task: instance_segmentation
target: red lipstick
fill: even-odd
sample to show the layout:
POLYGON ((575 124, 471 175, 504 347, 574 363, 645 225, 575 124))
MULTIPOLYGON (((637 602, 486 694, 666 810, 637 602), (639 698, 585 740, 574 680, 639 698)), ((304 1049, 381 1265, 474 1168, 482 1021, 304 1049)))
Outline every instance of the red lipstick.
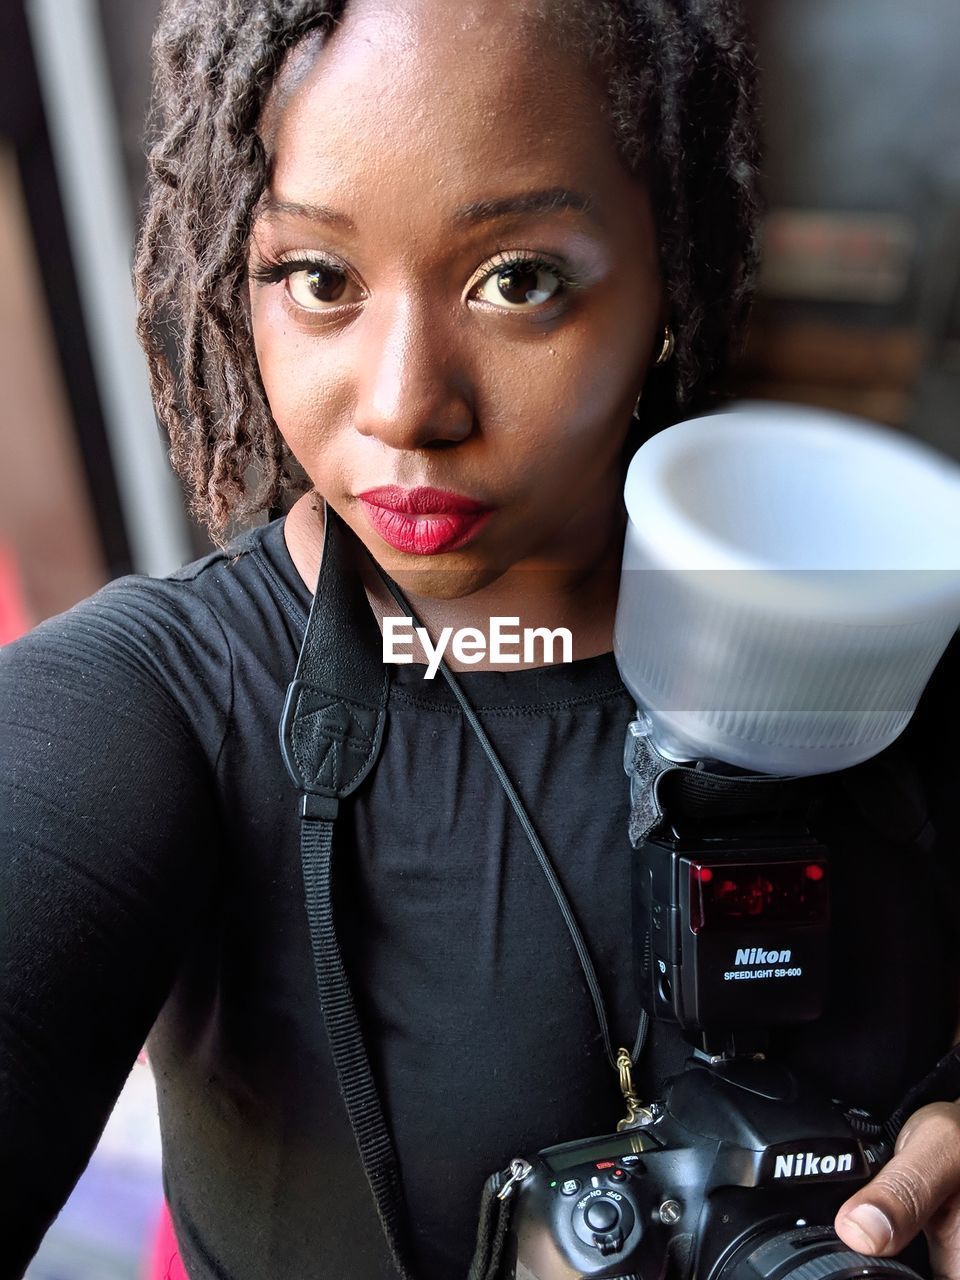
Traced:
POLYGON ((397 550, 411 554, 433 555, 454 550, 462 546, 476 534, 492 513, 492 508, 459 494, 425 487, 406 489, 396 486, 383 486, 357 495, 373 528, 382 539, 397 550))

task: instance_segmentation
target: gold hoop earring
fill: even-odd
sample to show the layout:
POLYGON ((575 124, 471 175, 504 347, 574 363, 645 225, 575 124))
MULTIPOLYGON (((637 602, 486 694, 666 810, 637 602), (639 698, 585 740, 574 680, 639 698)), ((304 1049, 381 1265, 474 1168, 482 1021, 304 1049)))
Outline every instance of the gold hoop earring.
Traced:
POLYGON ((664 329, 663 341, 661 349, 655 361, 655 366, 661 366, 667 363, 671 358, 675 348, 675 337, 671 328, 668 324, 664 329))
MULTIPOLYGON (((668 325, 664 327, 662 347, 654 363, 656 367, 664 365, 669 361, 673 354, 675 347, 675 337, 671 327, 668 325)), ((641 403, 644 395, 642 390, 636 401, 632 416, 636 420, 640 420, 641 403)))

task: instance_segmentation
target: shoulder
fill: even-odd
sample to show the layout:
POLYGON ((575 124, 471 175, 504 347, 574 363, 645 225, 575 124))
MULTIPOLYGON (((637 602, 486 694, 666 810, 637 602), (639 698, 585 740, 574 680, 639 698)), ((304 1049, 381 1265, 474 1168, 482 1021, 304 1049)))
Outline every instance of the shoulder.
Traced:
POLYGON ((19 640, 0 650, 0 699, 8 705, 11 697, 19 704, 33 697, 108 702, 117 713, 161 715, 165 722, 177 717, 207 740, 223 736, 233 701, 234 670, 239 654, 248 666, 251 648, 267 654, 293 649, 302 611, 282 573, 274 572, 263 542, 278 533, 256 529, 222 550, 209 554, 162 580, 133 575, 115 580, 67 612, 47 620, 19 640))

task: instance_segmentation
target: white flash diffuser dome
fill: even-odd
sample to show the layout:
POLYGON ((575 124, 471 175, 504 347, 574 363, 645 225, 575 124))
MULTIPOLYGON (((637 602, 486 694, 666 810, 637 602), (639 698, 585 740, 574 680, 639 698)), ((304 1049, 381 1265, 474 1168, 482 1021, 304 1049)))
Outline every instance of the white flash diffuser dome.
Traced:
POLYGON ((651 738, 661 753, 675 760, 708 759, 763 773, 804 775, 839 770, 870 758, 888 746, 908 724, 928 679, 960 621, 960 466, 900 433, 833 413, 779 405, 751 404, 672 426, 646 441, 630 463, 624 495, 629 516, 614 647, 622 678, 652 725, 651 738))

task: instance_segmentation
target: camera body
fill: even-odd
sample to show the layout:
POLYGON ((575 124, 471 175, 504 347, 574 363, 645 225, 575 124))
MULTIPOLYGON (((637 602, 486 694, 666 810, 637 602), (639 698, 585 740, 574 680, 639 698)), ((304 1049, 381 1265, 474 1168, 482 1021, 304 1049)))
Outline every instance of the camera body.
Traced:
MULTIPOLYGON (((509 1280, 573 1280, 582 1277, 658 1280, 670 1276, 717 1280, 808 1280, 863 1275, 867 1260, 842 1246, 829 1227, 840 1204, 872 1176, 891 1154, 891 1146, 858 1113, 848 1117, 836 1106, 804 1090, 787 1070, 760 1060, 732 1059, 693 1062, 669 1082, 663 1101, 649 1109, 644 1125, 613 1135, 541 1150, 517 1186, 506 1273, 509 1280)), ((913 1275, 901 1262, 871 1260, 869 1266, 905 1276, 913 1275)))

